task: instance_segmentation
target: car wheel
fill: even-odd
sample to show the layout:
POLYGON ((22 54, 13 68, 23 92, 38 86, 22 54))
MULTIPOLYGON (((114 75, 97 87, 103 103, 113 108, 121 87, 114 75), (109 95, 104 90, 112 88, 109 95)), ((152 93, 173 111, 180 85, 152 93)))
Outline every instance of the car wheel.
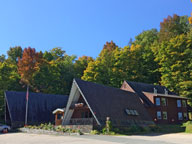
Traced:
POLYGON ((3 133, 8 133, 8 129, 6 128, 4 128, 3 131, 3 133))

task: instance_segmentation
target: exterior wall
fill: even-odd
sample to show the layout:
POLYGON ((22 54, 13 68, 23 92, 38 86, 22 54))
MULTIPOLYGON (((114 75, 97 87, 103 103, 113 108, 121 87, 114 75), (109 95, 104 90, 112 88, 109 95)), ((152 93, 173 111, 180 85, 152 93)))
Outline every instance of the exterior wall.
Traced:
POLYGON ((83 106, 85 107, 75 108, 73 113, 72 118, 86 118, 82 116, 83 114, 84 112, 84 114, 87 113, 89 118, 90 113, 91 113, 88 107, 87 106, 83 106))
POLYGON ((78 101, 77 104, 79 103, 83 103, 83 106, 78 106, 80 107, 76 106, 74 107, 74 111, 72 117, 73 118, 88 118, 92 117, 91 111, 89 109, 84 100, 82 96, 80 96, 78 101))
MULTIPOLYGON (((153 102, 155 106, 153 107, 148 107, 147 109, 155 123, 160 124, 177 124, 181 123, 185 121, 186 121, 188 120, 184 120, 184 118, 183 113, 187 113, 187 107, 183 107, 183 104, 181 107, 177 107, 177 99, 178 101, 179 99, 173 98, 163 97, 166 98, 166 106, 162 106, 161 102, 160 104, 161 104, 160 106, 156 106, 155 99, 156 98, 160 98, 160 102, 162 97, 155 96, 154 95, 152 103, 153 102), (182 112, 183 120, 179 120, 178 117, 178 112, 182 112), (162 119, 157 119, 157 111, 160 111, 161 113, 161 115, 162 119), (167 119, 163 119, 163 115, 162 112, 167 112, 167 119)), ((181 100, 182 102, 182 99, 180 99, 181 100)), ((151 99, 150 97, 149 99, 151 99)))
MULTIPOLYGON (((181 123, 187 120, 182 119, 184 120, 178 120, 178 112, 182 112, 182 117, 183 115, 183 113, 187 113, 187 116, 188 118, 187 107, 183 107, 183 106, 180 108, 177 107, 177 100, 179 100, 180 99, 176 98, 163 97, 166 98, 167 105, 165 106, 159 105, 161 106, 156 106, 155 99, 155 98, 159 97, 161 102, 161 100, 162 96, 157 96, 151 93, 147 93, 143 92, 148 99, 155 105, 151 107, 146 107, 146 108, 148 112, 151 116, 155 123, 160 124, 176 124, 181 123), (167 120, 163 120, 163 117, 161 120, 157 119, 157 111, 161 111, 161 117, 163 111, 167 112, 167 120)), ((134 92, 134 90, 128 85, 126 81, 125 80, 121 87, 121 89, 126 90, 132 92, 134 92)), ((140 99, 142 102, 142 103, 144 102, 140 99)))

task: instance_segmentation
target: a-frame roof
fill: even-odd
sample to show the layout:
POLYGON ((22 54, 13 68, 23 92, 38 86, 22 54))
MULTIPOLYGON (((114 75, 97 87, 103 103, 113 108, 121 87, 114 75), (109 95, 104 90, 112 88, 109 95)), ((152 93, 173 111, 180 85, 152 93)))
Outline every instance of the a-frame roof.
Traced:
POLYGON ((78 86, 78 87, 82 93, 83 97, 85 98, 88 103, 88 104, 98 120, 101 123, 106 120, 106 117, 110 117, 111 119, 118 120, 134 120, 147 121, 151 121, 151 119, 146 110, 139 99, 139 97, 134 93, 119 89, 98 84, 91 82, 84 81, 79 79, 74 79, 74 80, 78 86), (125 109, 131 109, 135 110, 140 114, 137 116, 129 116, 125 111, 125 109))
MULTIPOLYGON (((41 123, 50 122, 54 122, 54 116, 51 112, 57 108, 62 108, 66 106, 68 98, 68 96, 62 95, 47 94, 39 93, 34 93, 30 92, 29 94, 28 115, 28 123, 30 124, 37 123, 37 124, 41 123)), ((17 124, 24 124, 25 117, 26 101, 26 92, 22 92, 6 91, 5 94, 6 106, 7 104, 9 114, 11 119, 12 125, 17 124)))

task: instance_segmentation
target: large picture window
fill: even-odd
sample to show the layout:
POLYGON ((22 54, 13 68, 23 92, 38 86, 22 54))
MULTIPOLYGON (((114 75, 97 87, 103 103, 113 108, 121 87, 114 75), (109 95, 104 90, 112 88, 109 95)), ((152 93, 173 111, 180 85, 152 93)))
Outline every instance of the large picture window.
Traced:
POLYGON ((188 120, 188 117, 186 112, 184 112, 183 115, 184 120, 188 120))

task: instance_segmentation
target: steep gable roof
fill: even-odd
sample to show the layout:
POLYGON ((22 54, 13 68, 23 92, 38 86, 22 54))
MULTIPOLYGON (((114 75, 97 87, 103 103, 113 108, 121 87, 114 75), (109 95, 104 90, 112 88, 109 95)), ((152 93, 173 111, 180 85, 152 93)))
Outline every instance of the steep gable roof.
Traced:
MULTIPOLYGON (((60 95, 48 94, 38 93, 34 93, 30 92, 29 95, 28 114, 28 123, 30 124, 37 123, 50 122, 54 122, 54 116, 52 113, 52 111, 59 107, 61 107, 62 108, 66 106, 68 98, 68 96, 60 95)), ((10 114, 11 121, 13 125, 17 123, 18 124, 24 124, 25 117, 26 101, 26 92, 22 92, 6 91, 5 94, 6 104, 8 108, 9 116, 10 114)))
POLYGON ((91 82, 84 81, 79 79, 75 79, 74 81, 76 82, 80 90, 94 113, 101 124, 102 122, 106 120, 106 117, 110 117, 111 119, 118 120, 130 120, 151 121, 151 119, 146 110, 139 99, 139 97, 134 93, 119 89, 98 84, 91 82), (139 114, 138 116, 128 116, 125 111, 125 109, 130 109, 137 110, 139 114))
POLYGON ((151 106, 153 105, 149 99, 143 94, 143 92, 147 92, 154 93, 154 87, 157 91, 157 93, 163 94, 165 93, 165 89, 167 90, 169 95, 176 95, 176 94, 170 91, 164 86, 149 84, 138 82, 136 82, 126 81, 129 86, 134 90, 145 103, 146 104, 151 106))

